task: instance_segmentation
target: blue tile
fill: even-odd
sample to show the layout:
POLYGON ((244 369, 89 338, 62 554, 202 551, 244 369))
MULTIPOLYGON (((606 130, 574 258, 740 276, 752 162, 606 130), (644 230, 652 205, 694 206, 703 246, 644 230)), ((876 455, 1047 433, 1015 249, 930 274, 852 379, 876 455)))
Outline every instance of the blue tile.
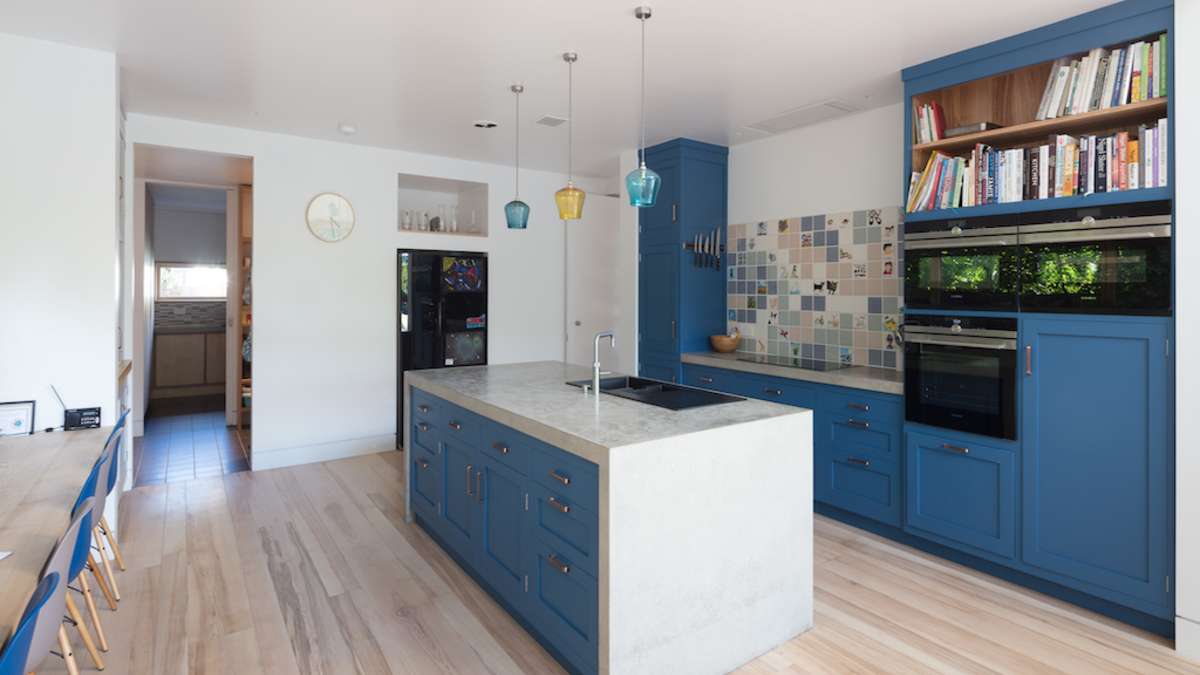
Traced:
POLYGON ((891 350, 883 351, 883 367, 896 368, 896 352, 891 350))
POLYGON ((744 322, 751 323, 755 323, 757 320, 757 314, 756 310, 746 310, 747 316, 744 322))
POLYGON ((839 244, 839 232, 836 230, 831 230, 826 233, 825 238, 825 244, 828 246, 835 246, 839 244))
POLYGON ((825 296, 814 296, 813 301, 813 310, 822 312, 825 311, 826 305, 826 300, 825 296))
POLYGON ((813 346, 813 355, 812 355, 815 360, 824 360, 826 353, 826 346, 823 344, 818 344, 813 346))
POLYGON ((756 278, 759 280, 765 280, 767 277, 767 268, 764 264, 757 267, 757 273, 756 278))
POLYGON ((808 232, 813 230, 813 218, 810 216, 805 216, 801 218, 801 232, 808 232))
POLYGON ((744 266, 738 266, 736 272, 738 280, 743 280, 746 278, 746 274, 747 268, 744 266))
POLYGON ((800 309, 803 311, 811 311, 813 308, 813 297, 805 295, 800 298, 801 304, 800 309))
POLYGON ((801 345, 801 356, 805 358, 812 358, 813 354, 813 350, 814 346, 809 343, 805 343, 801 345))
POLYGON ((815 231, 824 230, 825 228, 825 215, 816 215, 812 216, 813 220, 813 228, 815 231))
POLYGON ((736 321, 737 317, 736 310, 730 308, 727 312, 727 320, 732 321, 736 321))
POLYGON ((882 297, 868 297, 868 313, 878 314, 882 312, 882 297))
POLYGON ((778 294, 778 282, 773 280, 767 282, 767 294, 773 296, 778 294))
POLYGON ((878 367, 883 365, 883 354, 882 350, 872 349, 868 351, 869 365, 878 367))
POLYGON ((737 241, 736 249, 738 252, 742 252, 746 251, 746 239, 740 237, 737 241))
POLYGON ((839 248, 836 246, 825 246, 826 254, 826 258, 825 262, 832 263, 838 262, 839 258, 839 248))
POLYGON ((826 233, 823 231, 816 231, 813 236, 813 243, 814 247, 821 247, 825 245, 825 241, 826 233))

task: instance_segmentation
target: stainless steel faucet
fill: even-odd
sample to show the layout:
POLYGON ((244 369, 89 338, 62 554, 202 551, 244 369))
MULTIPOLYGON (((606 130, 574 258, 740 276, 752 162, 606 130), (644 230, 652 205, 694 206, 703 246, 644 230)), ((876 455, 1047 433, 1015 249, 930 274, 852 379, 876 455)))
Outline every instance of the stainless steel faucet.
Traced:
POLYGON ((610 342, 610 346, 615 347, 615 339, 614 334, 611 330, 597 333, 594 338, 594 342, 592 384, 592 390, 598 398, 600 394, 600 383, 601 367, 599 353, 600 343, 602 339, 607 337, 610 342))

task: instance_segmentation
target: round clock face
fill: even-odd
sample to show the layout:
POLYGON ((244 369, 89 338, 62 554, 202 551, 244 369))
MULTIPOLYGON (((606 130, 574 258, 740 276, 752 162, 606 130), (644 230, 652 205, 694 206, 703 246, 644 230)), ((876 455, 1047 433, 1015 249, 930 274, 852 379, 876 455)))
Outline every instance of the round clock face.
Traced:
POLYGON ((321 241, 332 243, 339 242, 350 235, 355 225, 355 213, 351 204, 345 197, 335 193, 321 193, 312 198, 309 203, 306 212, 306 222, 311 233, 321 241))

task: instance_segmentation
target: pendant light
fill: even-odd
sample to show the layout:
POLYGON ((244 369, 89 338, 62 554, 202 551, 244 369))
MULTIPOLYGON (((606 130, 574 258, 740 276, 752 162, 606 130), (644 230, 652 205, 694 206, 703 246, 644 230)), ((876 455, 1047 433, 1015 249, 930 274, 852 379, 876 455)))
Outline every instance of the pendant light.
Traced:
POLYGON ((568 64, 569 80, 568 113, 568 182, 566 186, 555 193, 555 199, 560 217, 563 221, 572 220, 577 220, 581 218, 585 196, 585 192, 573 186, 573 64, 577 61, 578 55, 574 52, 567 52, 562 55, 562 59, 568 64))
POLYGON ((520 84, 512 84, 510 90, 514 93, 516 102, 516 112, 514 121, 515 133, 514 184, 514 199, 505 205, 505 212, 508 229, 526 230, 530 210, 529 206, 519 199, 519 133, 520 119, 519 96, 524 90, 524 86, 520 84))
POLYGON ((661 178, 657 173, 647 168, 645 160, 645 24, 652 14, 651 8, 647 6, 640 6, 634 9, 634 15, 641 23, 641 44, 642 56, 641 79, 641 119, 640 166, 629 173, 626 177, 626 186, 631 206, 641 208, 654 206, 661 183, 661 178))

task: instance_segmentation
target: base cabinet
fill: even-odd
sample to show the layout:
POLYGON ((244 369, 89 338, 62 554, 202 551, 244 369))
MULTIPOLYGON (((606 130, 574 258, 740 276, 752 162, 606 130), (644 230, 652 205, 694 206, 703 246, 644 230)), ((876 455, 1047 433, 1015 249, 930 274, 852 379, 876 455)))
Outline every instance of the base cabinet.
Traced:
POLYGON ((410 484, 412 508, 420 523, 489 591, 572 673, 596 673, 598 668, 598 470, 595 465, 416 389, 410 403, 410 484))

